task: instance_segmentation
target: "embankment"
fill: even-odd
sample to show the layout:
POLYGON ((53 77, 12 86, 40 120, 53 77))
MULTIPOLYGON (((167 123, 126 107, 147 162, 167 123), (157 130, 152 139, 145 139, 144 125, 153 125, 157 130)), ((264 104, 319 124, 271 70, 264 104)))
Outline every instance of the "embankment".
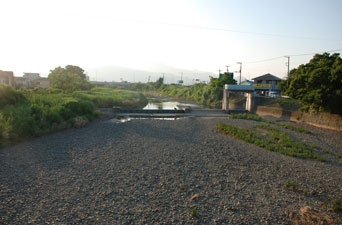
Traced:
POLYGON ((277 118, 288 119, 292 121, 300 122, 304 122, 311 125, 323 128, 334 129, 332 130, 342 131, 342 116, 340 115, 333 114, 327 113, 311 113, 296 111, 292 111, 286 110, 280 107, 264 106, 258 106, 257 108, 256 106, 254 113, 255 113, 261 116, 272 116, 277 118))

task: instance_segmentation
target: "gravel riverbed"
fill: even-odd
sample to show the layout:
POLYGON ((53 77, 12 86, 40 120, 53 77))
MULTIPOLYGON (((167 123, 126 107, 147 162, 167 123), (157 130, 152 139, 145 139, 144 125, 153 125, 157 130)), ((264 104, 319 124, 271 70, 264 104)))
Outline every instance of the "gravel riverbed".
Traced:
MULTIPOLYGON (((123 123, 108 118, 97 120, 80 129, 72 129, 52 134, 0 150, 0 224, 292 224, 287 214, 291 211, 297 211, 302 207, 307 205, 321 210, 341 222, 341 215, 331 212, 324 207, 324 202, 342 198, 342 160, 330 154, 325 154, 327 162, 294 158, 267 151, 244 142, 221 134, 215 128, 219 121, 244 127, 254 125, 255 121, 233 120, 226 118, 185 118, 174 121, 164 120, 133 120, 123 123), (287 190, 283 187, 288 180, 297 182, 297 191, 287 190), (302 194, 305 189, 309 195, 302 194)), ((342 154, 342 133, 301 124, 313 134, 304 134, 288 131, 292 135, 298 139, 338 154, 342 154)))

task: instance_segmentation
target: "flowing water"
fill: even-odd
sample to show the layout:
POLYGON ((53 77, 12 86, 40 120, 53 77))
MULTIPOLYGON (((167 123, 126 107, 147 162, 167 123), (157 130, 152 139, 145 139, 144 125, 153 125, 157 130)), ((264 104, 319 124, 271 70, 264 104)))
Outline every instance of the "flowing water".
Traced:
POLYGON ((142 109, 172 109, 176 108, 178 109, 180 108, 176 106, 182 105, 180 106, 190 106, 192 110, 193 109, 201 109, 205 108, 201 105, 199 104, 186 103, 171 99, 169 100, 164 100, 160 102, 156 102, 156 99, 149 99, 149 103, 142 109))

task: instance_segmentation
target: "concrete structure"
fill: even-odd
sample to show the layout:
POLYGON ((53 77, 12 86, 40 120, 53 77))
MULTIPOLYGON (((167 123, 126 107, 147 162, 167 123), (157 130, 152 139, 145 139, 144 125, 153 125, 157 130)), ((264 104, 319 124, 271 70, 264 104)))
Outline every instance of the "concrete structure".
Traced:
POLYGON ((40 78, 40 74, 38 73, 24 73, 23 77, 28 79, 29 83, 30 82, 32 81, 40 78))
POLYGON ((251 112, 253 104, 252 99, 253 101, 252 95, 254 91, 255 91, 253 86, 247 85, 227 85, 227 83, 224 87, 223 93, 223 97, 222 108, 225 112, 230 113, 229 106, 229 93, 232 92, 239 92, 246 93, 247 95, 246 103, 246 107, 245 109, 249 112, 251 112))
POLYGON ((14 86, 14 75, 12 71, 4 71, 0 70, 0 84, 5 84, 10 86, 14 86))
POLYGON ((40 78, 33 80, 31 83, 32 87, 37 88, 49 88, 50 86, 50 82, 48 78, 40 78))
POLYGON ((254 84, 253 85, 255 88, 256 93, 264 96, 268 96, 268 93, 272 91, 276 92, 280 92, 280 90, 278 88, 278 83, 283 80, 271 74, 267 74, 251 79, 254 80, 254 84))

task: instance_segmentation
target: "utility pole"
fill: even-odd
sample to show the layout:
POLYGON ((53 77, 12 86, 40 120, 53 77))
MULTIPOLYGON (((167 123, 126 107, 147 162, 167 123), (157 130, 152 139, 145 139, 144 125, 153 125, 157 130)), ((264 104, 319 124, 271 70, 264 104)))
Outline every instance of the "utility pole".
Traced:
POLYGON ((221 73, 221 71, 220 67, 218 71, 219 73, 219 77, 221 73))
POLYGON ((242 62, 237 62, 237 64, 240 64, 240 68, 239 73, 240 74, 239 81, 239 85, 241 85, 241 78, 242 66, 242 62))
POLYGON ((165 83, 164 77, 164 73, 162 73, 163 77, 163 83, 165 83))
POLYGON ((228 73, 229 71, 229 67, 231 66, 227 65, 226 64, 227 70, 228 73))
POLYGON ((286 56, 284 57, 288 59, 287 66, 287 88, 289 86, 289 82, 290 72, 290 56, 286 56))

